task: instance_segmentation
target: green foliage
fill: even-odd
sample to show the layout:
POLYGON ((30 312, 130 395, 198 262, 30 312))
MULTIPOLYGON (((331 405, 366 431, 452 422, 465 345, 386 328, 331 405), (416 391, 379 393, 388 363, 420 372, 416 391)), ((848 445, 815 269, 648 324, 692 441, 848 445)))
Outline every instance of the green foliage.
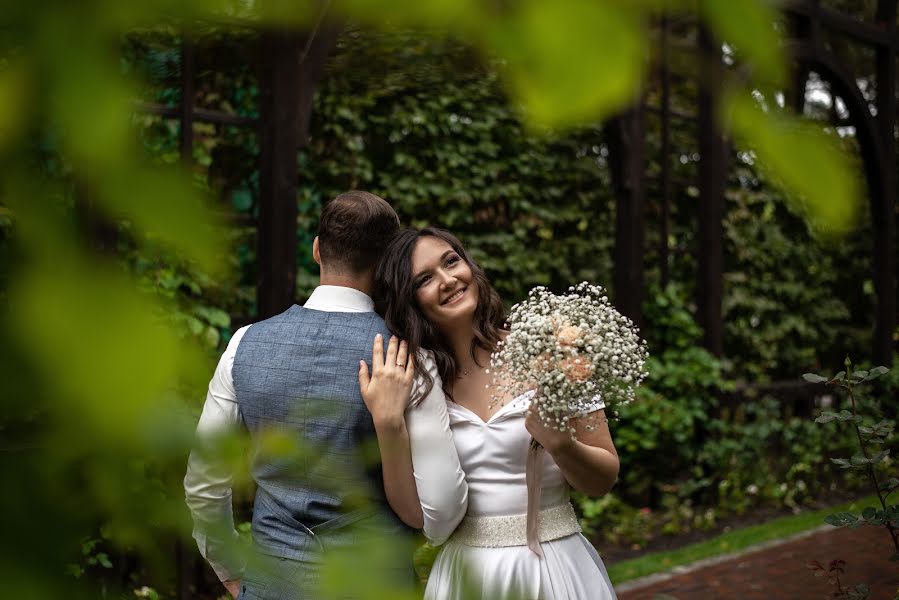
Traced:
POLYGON ((651 354, 647 362, 648 377, 639 391, 639 400, 621 409, 620 426, 615 427, 614 437, 621 454, 621 487, 629 497, 656 498, 658 492, 688 471, 696 458, 696 439, 717 404, 717 397, 731 385, 724 380, 721 362, 698 346, 700 331, 688 311, 681 291, 674 285, 664 291, 653 295, 645 307, 651 354))
MULTIPOLYGON (((409 225, 437 224, 452 229, 468 243, 506 300, 511 302, 539 283, 560 290, 576 280, 611 282, 614 204, 607 165, 608 150, 597 126, 549 138, 529 135, 503 92, 496 68, 482 66, 470 48, 456 40, 411 32, 351 33, 341 39, 315 101, 309 144, 299 157, 298 297, 305 298, 315 285, 317 272, 310 248, 321 203, 346 188, 363 187, 386 196, 409 225)), ((742 358, 734 363, 734 375, 757 379, 790 377, 797 367, 815 368, 845 346, 847 331, 857 352, 867 347, 870 330, 866 320, 855 320, 871 311, 872 292, 858 301, 859 273, 871 268, 864 232, 840 245, 820 241, 759 175, 749 153, 740 153, 729 187, 726 226, 725 346, 729 355, 742 358)), ((256 140, 230 127, 198 136, 195 173, 204 183, 231 201, 233 211, 251 218, 257 210, 258 183, 254 179, 256 140)), ((237 288, 219 304, 231 314, 253 314, 255 242, 252 227, 234 227, 228 257, 238 272, 237 288)), ((229 77, 209 80, 209 107, 252 115, 255 81, 249 70, 230 68, 229 77)), ((695 265, 689 252, 695 227, 691 187, 674 207, 673 276, 682 283, 692 280, 695 265)), ((147 148, 177 160, 177 132, 155 116, 141 117, 147 148)), ((166 50, 178 41, 159 33, 132 40, 129 46, 153 56, 153 64, 166 64, 166 50)), ((176 92, 177 70, 158 68, 149 92, 163 103, 176 92)), ((657 196, 658 123, 650 119, 648 180, 651 201, 657 196)), ((212 48, 224 42, 211 32, 195 41, 202 63, 219 66, 212 48)), ((695 165, 686 153, 675 167, 677 178, 694 177, 695 165)), ((239 35, 218 53, 236 57, 245 38, 239 35)), ((674 129, 675 146, 688 148, 692 143, 688 130, 674 129)), ((649 212, 648 235, 656 233, 653 206, 649 212)))
POLYGON ((731 118, 730 124, 735 137, 742 143, 753 149, 779 186, 789 193, 788 199, 806 210, 815 225, 828 234, 842 234, 852 229, 860 203, 860 183, 856 169, 845 157, 839 143, 821 131, 818 126, 787 116, 773 106, 762 106, 754 99, 744 94, 727 97, 726 101, 731 118), (809 178, 811 172, 818 174, 809 178))
POLYGON ((121 252, 128 257, 127 268, 136 278, 141 289, 162 304, 158 317, 168 323, 182 340, 190 340, 195 345, 203 349, 208 357, 213 357, 220 348, 223 337, 231 333, 231 317, 221 306, 227 306, 233 301, 228 298, 233 283, 226 280, 215 280, 204 274, 183 264, 177 264, 143 250, 122 248, 121 252))
POLYGON ((741 513, 752 507, 770 503, 797 509, 805 503, 827 491, 831 481, 826 455, 828 449, 848 447, 851 441, 847 435, 829 436, 804 419, 794 416, 784 418, 779 416, 782 412, 781 402, 771 396, 754 400, 745 406, 742 418, 730 423, 716 423, 712 430, 712 441, 706 444, 700 456, 701 461, 717 483, 717 487, 708 489, 712 499, 717 494, 717 505, 741 513))
POLYGON ((859 240, 854 238, 841 244, 832 244, 818 238, 809 228, 755 172, 751 157, 741 153, 732 176, 724 227, 726 245, 724 315, 724 345, 729 356, 738 357, 734 365, 735 371, 750 381, 792 378, 800 364, 809 369, 830 361, 848 346, 855 351, 868 351, 871 327, 866 323, 857 327, 850 315, 874 310, 869 297, 858 308, 850 293, 859 287, 860 275, 870 268, 870 263, 855 263, 867 250, 859 246, 859 240))
POLYGON ((786 72, 776 28, 778 16, 773 6, 748 0, 736 0, 725 3, 712 0, 700 0, 699 10, 722 40, 726 40, 731 47, 741 54, 740 58, 762 73, 767 80, 773 83, 782 83, 785 79, 786 72))
POLYGON ((107 569, 111 569, 113 565, 107 553, 99 550, 98 547, 103 541, 99 538, 86 538, 81 544, 82 558, 82 563, 72 563, 66 566, 66 572, 77 578, 82 577, 89 568, 96 567, 101 567, 107 569))
MULTIPOLYGON (((496 72, 479 67, 469 49, 455 41, 403 33, 344 38, 335 56, 334 75, 324 81, 317 97, 309 144, 300 161, 300 203, 303 223, 314 224, 321 202, 348 188, 361 187, 382 195, 394 205, 404 222, 415 227, 433 224, 450 229, 465 241, 508 302, 522 297, 536 284, 565 288, 574 280, 607 281, 611 277, 610 251, 612 237, 611 190, 594 127, 566 137, 545 139, 529 135, 501 91, 496 72)), ((303 265, 312 263, 308 243, 299 245, 303 265)))
MULTIPOLYGON (((63 567, 83 558, 83 536, 104 522, 104 546, 135 553, 156 566, 167 564, 172 536, 188 537, 179 483, 198 403, 215 353, 232 331, 227 314, 253 314, 254 250, 252 227, 236 227, 227 235, 220 212, 253 216, 258 211, 257 142, 252 131, 196 125, 193 169, 178 168, 177 126, 156 116, 134 116, 134 99, 178 103, 174 34, 182 24, 235 18, 307 25, 319 16, 305 4, 261 3, 270 8, 257 14, 258 3, 154 0, 137 3, 16 3, 0 13, 0 278, 0 366, 5 450, 0 460, 10 490, 0 505, 5 542, 0 549, 6 594, 15 597, 96 597, 98 585, 86 575, 75 582, 63 567), (117 230, 120 246, 97 251, 93 219, 117 230), (211 210, 213 195, 222 197, 231 208, 211 210)), ((386 34, 384 38, 351 33, 344 37, 316 103, 310 145, 299 158, 300 294, 311 289, 315 272, 307 247, 321 201, 352 186, 385 194, 412 226, 432 223, 451 228, 470 244, 509 302, 537 283, 562 288, 577 280, 609 281, 613 200, 598 123, 638 95, 648 49, 647 21, 660 2, 527 2, 501 7, 475 2, 357 2, 345 3, 350 22, 392 22, 439 28, 461 39, 386 34)), ((725 388, 719 364, 697 349, 681 303, 668 329, 672 339, 656 364, 645 404, 658 411, 632 415, 648 435, 656 413, 662 440, 649 448, 649 436, 621 436, 637 457, 656 458, 669 449, 684 462, 691 436, 713 406, 711 392, 725 388)), ((745 89, 734 120, 740 137, 770 163, 771 172, 802 194, 825 226, 842 225, 852 190, 841 159, 791 118, 751 107, 745 89), (793 150, 809 151, 829 188, 796 175, 810 165, 793 150)), ((254 116, 259 92, 251 71, 253 30, 212 25, 190 32, 203 38, 197 105, 254 116)), ((718 34, 761 70, 760 89, 775 79, 776 47, 769 35, 744 35, 744 31, 763 31, 769 8, 762 1, 741 3, 739 12, 703 11, 718 34)), ((702 489, 722 453, 706 460, 687 488, 702 489)), ((679 233, 689 232, 689 209, 678 213, 679 233)), ((154 588, 140 588, 138 597, 160 596, 154 588)), ((693 267, 687 258, 677 265, 681 276, 693 267)))
POLYGON ((643 42, 648 33, 645 8, 638 5, 584 0, 559 0, 549 3, 530 0, 513 6, 485 34, 495 53, 504 59, 504 68, 515 96, 523 102, 527 119, 537 126, 564 127, 602 119, 633 100, 640 86, 648 50, 643 42))
POLYGON ((95 5, 24 6, 2 13, 5 34, 0 43, 0 104, 14 112, 15 128, 0 124, 0 177, 3 181, 0 256, 2 279, 0 333, 4 342, 0 364, 4 435, 3 470, 15 491, 0 503, 4 541, 0 553, 8 594, 31 597, 97 597, 98 581, 119 579, 105 569, 127 548, 149 564, 165 565, 174 537, 188 533, 179 481, 195 421, 179 394, 199 395, 210 368, 209 352, 218 351, 218 333, 228 327, 227 319, 208 300, 198 301, 204 290, 188 281, 217 279, 223 266, 214 230, 222 226, 206 207, 204 189, 194 185, 184 172, 160 160, 153 166, 139 149, 130 120, 138 85, 123 76, 119 59, 112 53, 126 24, 145 6, 93 14, 95 5), (107 246, 100 252, 95 225, 100 223, 117 233, 124 247, 107 246), (81 546, 84 535, 102 523, 103 552, 81 546))
MULTIPOLYGON (((853 438, 846 431, 835 435, 800 417, 781 418, 781 401, 772 397, 752 399, 735 420, 706 417, 706 439, 697 445, 695 436, 684 443, 677 461, 662 455, 663 450, 644 455, 651 462, 628 461, 620 442, 625 428, 632 424, 622 419, 613 433, 622 461, 620 480, 612 494, 600 499, 577 497, 584 527, 603 542, 641 546, 661 535, 674 535, 713 527, 722 519, 764 506, 784 507, 797 511, 815 499, 832 492, 836 485, 828 453, 852 448, 853 438), (631 482, 654 477, 653 492, 631 482), (659 473, 653 461, 664 461, 672 471, 659 473), (644 494, 633 493, 642 489, 644 494)), ((854 492, 865 487, 859 478, 848 474, 841 481, 842 489, 854 492)))
POLYGON ((155 589, 148 586, 143 586, 134 590, 134 596, 141 598, 146 598, 150 600, 160 600, 161 596, 159 594, 155 589))
POLYGON ((827 516, 825 521, 832 525, 854 528, 864 525, 882 526, 887 529, 896 552, 894 556, 899 558, 899 504, 887 504, 888 498, 899 485, 899 479, 892 475, 884 481, 885 471, 891 467, 890 448, 883 448, 891 439, 896 424, 893 420, 879 418, 866 412, 856 397, 856 388, 890 373, 888 368, 880 366, 868 370, 855 368, 848 356, 844 362, 845 370, 830 378, 808 372, 803 376, 806 381, 838 386, 847 394, 851 409, 838 412, 824 411, 814 420, 820 424, 836 423, 854 431, 858 443, 853 446, 856 451, 850 458, 831 458, 831 462, 842 469, 852 469, 864 473, 870 486, 877 495, 880 507, 870 506, 864 508, 860 515, 850 512, 839 512, 827 516))
POLYGON ((603 539, 616 544, 629 544, 644 545, 654 538, 658 529, 655 516, 649 507, 636 508, 626 503, 614 494, 608 494, 600 498, 592 499, 579 495, 575 496, 581 512, 581 523, 586 535, 595 536, 601 531, 603 539))
MULTIPOLYGON (((607 542, 643 545, 659 534, 673 534, 712 527, 720 518, 766 504, 796 509, 833 488, 829 452, 850 450, 855 438, 850 432, 828 433, 803 417, 784 415, 783 402, 772 396, 748 398, 746 403, 723 412, 717 401, 733 389, 734 384, 726 378, 724 364, 696 346, 700 333, 676 285, 662 292, 655 292, 646 305, 647 331, 653 355, 648 364, 650 374, 641 392, 640 401, 625 407, 613 433, 621 462, 620 482, 613 495, 600 499, 577 497, 585 527, 607 542)), ((849 474, 841 482, 845 489, 858 490, 862 483, 858 477, 849 474)), ((887 431, 890 426, 884 421, 872 422, 869 435, 887 431)), ((854 374, 855 378, 875 377, 882 372, 881 368, 854 374)))
MULTIPOLYGON (((527 1, 491 9, 479 3, 414 2, 395 0, 387 5, 360 0, 342 6, 347 15, 382 23, 386 11, 406 25, 433 27, 455 32, 489 56, 500 59, 503 73, 513 96, 524 104, 524 121, 538 128, 562 130, 607 118, 638 95, 641 73, 645 64, 647 23, 661 3, 604 1, 560 0, 551 3, 527 1)), ((695 10, 724 43, 736 48, 754 68, 732 78, 722 119, 743 142, 756 149, 768 168, 777 175, 783 186, 812 207, 819 224, 826 231, 845 232, 860 198, 847 157, 815 128, 788 114, 756 106, 751 96, 783 82, 786 69, 772 6, 760 0, 743 0, 728 4, 713 1, 697 3, 666 2, 661 4, 674 13, 695 10), (822 177, 805 177, 809 169, 827 173, 822 177)))

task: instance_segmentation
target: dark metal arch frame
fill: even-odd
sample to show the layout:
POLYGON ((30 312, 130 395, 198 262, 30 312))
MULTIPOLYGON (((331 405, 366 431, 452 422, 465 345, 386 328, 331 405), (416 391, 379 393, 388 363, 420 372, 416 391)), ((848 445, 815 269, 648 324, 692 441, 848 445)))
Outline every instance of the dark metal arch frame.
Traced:
MULTIPOLYGON (((870 358, 875 364, 892 365, 896 345, 897 267, 896 263, 897 143, 897 53, 899 49, 897 26, 897 0, 878 0, 875 19, 863 21, 821 5, 820 0, 787 0, 781 8, 791 27, 787 42, 795 64, 793 102, 797 113, 803 109, 804 95, 794 92, 804 88, 811 68, 822 74, 847 105, 862 152, 873 234, 873 266, 877 303, 870 358), (876 51, 876 117, 871 114, 868 102, 862 95, 850 71, 821 43, 821 31, 826 29, 876 51)), ((720 93, 721 47, 702 27, 698 35, 699 73, 699 102, 695 115, 677 114, 670 106, 667 42, 670 22, 664 15, 660 22, 660 64, 656 65, 662 90, 660 107, 641 105, 616 118, 619 129, 632 132, 627 144, 611 144, 609 149, 622 155, 610 163, 614 181, 627 182, 643 175, 645 155, 643 137, 646 131, 634 132, 634 119, 645 109, 659 114, 662 125, 662 148, 670 148, 670 118, 696 119, 701 159, 696 183, 700 192, 697 240, 696 318, 703 330, 703 345, 716 356, 723 356, 723 227, 727 142, 715 119, 720 93)), ((616 185, 617 209, 630 218, 617 221, 625 230, 616 232, 615 265, 615 299, 619 309, 639 323, 642 319, 643 278, 645 185, 630 186, 616 185), (634 240, 641 240, 640 248, 634 248, 634 240)), ((765 384, 742 384, 726 403, 735 404, 747 394, 775 392, 785 400, 794 400, 798 411, 810 416, 815 395, 822 387, 792 380, 765 384)), ((662 156, 661 231, 667 232, 672 185, 667 154, 662 156)), ((661 239, 657 252, 663 283, 666 279, 669 256, 666 239, 661 239)))
MULTIPOLYGON (((826 82, 832 86, 832 94, 842 99, 850 116, 850 120, 855 129, 862 155, 866 181, 869 189, 869 199, 872 204, 881 202, 884 189, 884 153, 882 139, 877 130, 877 124, 868 107, 868 103, 846 69, 842 66, 833 54, 808 40, 790 45, 790 55, 804 73, 815 72, 826 82)), ((803 78, 799 83, 804 86, 808 78, 803 78)))
MULTIPOLYGON (((893 338, 896 322, 896 135, 896 55, 899 50, 899 35, 896 24, 897 0, 878 0, 876 23, 860 21, 837 11, 821 7, 819 0, 794 0, 784 5, 784 13, 793 20, 794 27, 788 43, 798 76, 793 84, 804 86, 811 68, 820 73, 846 103, 861 148, 874 234, 873 246, 874 278, 877 295, 877 304, 871 358, 879 364, 891 365, 895 344, 893 338), (850 71, 820 43, 820 31, 826 28, 874 49, 877 55, 877 116, 873 116, 850 71)), ((714 70, 722 68, 720 46, 701 28, 699 37, 700 75, 698 112, 700 159, 698 179, 700 210, 698 226, 696 316, 704 331, 704 344, 713 354, 722 355, 723 239, 722 222, 724 207, 726 142, 714 118, 720 92, 714 70)), ((639 320, 640 306, 629 305, 629 299, 641 297, 642 282, 630 282, 633 288, 620 295, 622 309, 639 320)), ((666 214, 671 182, 667 177, 663 184, 663 214, 666 214)), ((670 108, 664 100, 659 110, 664 124, 671 115, 670 108)), ((635 268, 634 263, 616 262, 616 270, 629 271, 635 268)), ((635 162, 643 153, 642 149, 623 149, 633 155, 635 162)), ((667 248, 659 251, 659 259, 667 263, 667 248)), ((799 110, 802 94, 794 94, 799 110)), ((663 87, 667 69, 661 68, 663 87)), ((663 126, 663 147, 668 140, 663 126)), ((641 257, 642 250, 629 255, 641 257)), ((662 39, 664 43, 666 31, 663 24, 662 39)))
MULTIPOLYGON (((874 279, 877 297, 877 304, 872 346, 872 359, 880 364, 891 365, 895 346, 893 337, 896 326, 897 281, 895 252, 896 248, 897 141, 896 136, 897 112, 897 53, 899 49, 899 32, 897 28, 897 0, 878 0, 874 22, 857 20, 838 11, 821 6, 820 0, 794 0, 785 6, 785 12, 796 24, 790 49, 794 60, 798 64, 796 85, 804 87, 809 70, 815 70, 831 85, 833 90, 845 103, 860 146, 867 185, 873 236, 874 279), (823 45, 821 33, 824 29, 847 37, 874 50, 876 55, 876 116, 872 116, 869 106, 850 71, 823 45)), ((801 101, 801 94, 796 94, 797 101, 801 101)))
MULTIPOLYGON (((895 200, 889 201, 896 194, 891 181, 895 163, 891 164, 877 120, 870 112, 869 105, 851 75, 834 55, 812 40, 806 40, 792 45, 791 54, 804 74, 813 71, 831 85, 832 93, 842 99, 849 114, 849 119, 855 129, 862 157, 862 164, 868 191, 868 205, 870 212, 874 237, 873 244, 874 269, 873 277, 877 291, 877 308, 873 357, 880 362, 890 363, 892 330, 895 326, 895 262, 892 257, 894 226, 890 226, 893 216, 895 200)), ((802 78, 800 83, 804 86, 806 79, 802 78)))

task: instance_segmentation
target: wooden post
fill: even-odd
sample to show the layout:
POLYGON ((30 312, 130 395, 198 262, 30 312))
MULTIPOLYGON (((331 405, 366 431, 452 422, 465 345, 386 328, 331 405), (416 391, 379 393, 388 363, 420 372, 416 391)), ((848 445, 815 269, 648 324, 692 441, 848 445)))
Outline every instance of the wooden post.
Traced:
POLYGON ((613 277, 616 307, 639 327, 643 326, 644 274, 645 179, 644 174, 645 148, 645 110, 642 100, 625 114, 609 121, 605 128, 610 154, 612 181, 616 196, 616 221, 613 277))
POLYGON ((303 148, 307 144, 309 127, 311 118, 314 96, 317 86, 323 75, 327 58, 336 43, 341 30, 339 25, 332 22, 328 22, 321 25, 314 30, 306 40, 301 59, 299 110, 298 148, 303 148))
POLYGON ((661 199, 659 242, 658 250, 659 254, 660 280, 662 289, 666 288, 670 279, 669 269, 670 263, 668 243, 670 222, 670 208, 672 191, 671 172, 671 164, 670 121, 671 117, 670 102, 670 73, 668 63, 668 14, 663 14, 661 20, 660 78, 661 82, 661 155, 659 159, 661 167, 661 186, 662 190, 661 199))
POLYGON ((320 22, 311 32, 301 33, 284 30, 269 30, 262 34, 261 47, 262 63, 260 67, 260 208, 258 224, 258 269, 257 294, 258 318, 263 319, 281 312, 289 307, 295 300, 297 260, 297 237, 296 232, 297 212, 297 150, 306 144, 315 88, 323 73, 327 57, 336 42, 340 29, 332 23, 320 22))
POLYGON ((718 96, 718 85, 722 77, 721 51, 718 43, 705 28, 701 28, 699 37, 700 53, 700 72, 698 114, 700 159, 699 168, 699 223, 697 257, 698 271, 695 295, 697 310, 697 319, 704 332, 704 345, 714 356, 722 356, 723 350, 722 336, 723 262, 723 222, 725 206, 724 195, 726 181, 727 147, 717 124, 718 96))
POLYGON ((300 58, 304 40, 301 34, 284 30, 267 30, 261 35, 260 94, 260 206, 257 232, 258 264, 257 293, 257 318, 264 319, 286 310, 294 302, 297 261, 296 257, 297 185, 296 153, 300 120, 300 58))

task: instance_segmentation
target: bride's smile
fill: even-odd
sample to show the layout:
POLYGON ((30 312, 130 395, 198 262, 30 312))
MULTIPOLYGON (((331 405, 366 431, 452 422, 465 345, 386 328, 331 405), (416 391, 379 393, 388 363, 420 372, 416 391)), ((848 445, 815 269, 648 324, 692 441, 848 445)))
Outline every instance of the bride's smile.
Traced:
POLYGON ((460 300, 462 296, 465 292, 467 288, 462 288, 455 292, 441 303, 445 305, 450 304, 454 304, 460 300))
POLYGON ((443 330, 449 325, 454 325, 466 320, 471 320, 478 305, 478 293, 470 266, 446 241, 435 237, 427 236, 419 239, 415 245, 412 255, 413 286, 415 290, 415 295, 424 317, 443 330))

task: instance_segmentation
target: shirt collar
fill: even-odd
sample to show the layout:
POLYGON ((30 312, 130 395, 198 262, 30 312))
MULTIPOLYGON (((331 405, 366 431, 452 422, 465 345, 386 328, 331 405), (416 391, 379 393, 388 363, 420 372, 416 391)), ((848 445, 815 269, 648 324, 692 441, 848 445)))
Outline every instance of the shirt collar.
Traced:
POLYGON ((374 303, 371 297, 357 289, 340 286, 326 285, 321 285, 315 288, 303 308, 332 312, 374 312, 374 303))

